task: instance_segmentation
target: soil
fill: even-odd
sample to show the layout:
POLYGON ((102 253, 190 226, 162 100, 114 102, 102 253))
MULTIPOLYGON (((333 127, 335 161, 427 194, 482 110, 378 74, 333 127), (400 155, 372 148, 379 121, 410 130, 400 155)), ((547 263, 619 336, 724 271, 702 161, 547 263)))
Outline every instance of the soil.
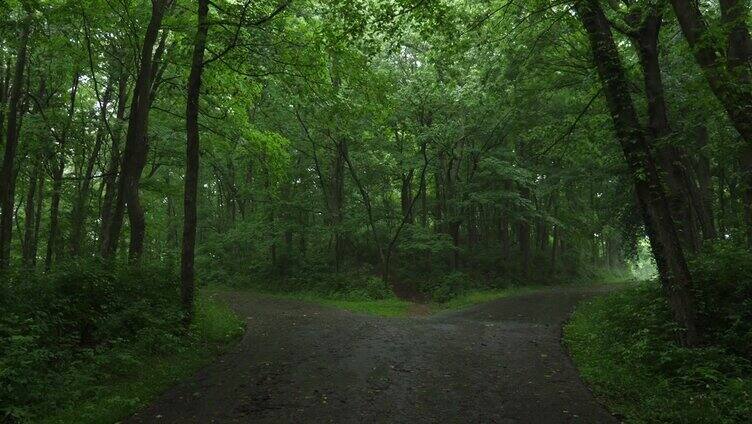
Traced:
POLYGON ((237 345, 213 364, 166 392, 154 403, 124 422, 131 423, 533 423, 611 423, 618 422, 594 398, 582 382, 561 344, 561 327, 577 303, 607 288, 557 288, 500 299, 461 311, 405 318, 386 318, 355 314, 302 302, 266 298, 243 292, 226 293, 221 296, 247 321, 247 332, 237 345))

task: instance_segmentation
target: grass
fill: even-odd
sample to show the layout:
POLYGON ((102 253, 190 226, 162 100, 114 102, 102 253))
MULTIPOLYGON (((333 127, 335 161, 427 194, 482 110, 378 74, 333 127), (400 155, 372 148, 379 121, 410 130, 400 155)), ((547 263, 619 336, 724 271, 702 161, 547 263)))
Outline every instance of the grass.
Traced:
POLYGON ((752 371, 749 361, 733 354, 718 346, 705 346, 693 349, 683 348, 676 343, 675 328, 672 324, 666 303, 657 291, 637 287, 587 302, 578 308, 565 328, 565 342, 583 378, 614 413, 629 423, 710 423, 714 424, 752 422, 752 371))
MULTIPOLYGON (((318 304, 327 307, 335 308, 357 313, 386 317, 404 317, 409 315, 413 302, 392 297, 381 299, 358 298, 351 296, 328 296, 314 292, 294 292, 286 293, 270 292, 255 288, 253 289, 240 289, 258 296, 280 299, 295 300, 318 304)), ((428 308, 431 313, 465 309, 474 305, 491 301, 502 298, 530 293, 555 286, 533 285, 532 286, 512 287, 501 289, 477 290, 466 292, 443 303, 433 302, 429 303, 428 308)), ((231 290, 226 288, 215 288, 214 291, 231 290)))
POLYGON ((526 286, 524 287, 513 287, 501 289, 480 290, 467 292, 451 299, 443 303, 433 303, 430 308, 434 311, 461 310, 474 305, 491 301, 502 298, 529 293, 545 289, 545 286, 526 286))
POLYGON ((411 302, 394 298, 390 298, 378 300, 365 299, 359 300, 345 300, 318 298, 314 297, 301 296, 300 299, 315 302, 327 306, 333 307, 353 312, 388 317, 399 317, 407 315, 411 302))
MULTIPOLYGON (((348 295, 336 296, 327 296, 319 293, 306 291, 298 292, 272 292, 261 289, 255 288, 250 289, 246 288, 240 290, 257 296, 280 299, 294 300, 318 304, 327 307, 345 310, 357 313, 388 317, 397 317, 406 316, 412 303, 392 296, 382 299, 378 299, 360 298, 348 295)), ((232 288, 216 287, 208 291, 217 292, 232 290, 239 290, 232 288)))
POLYGON ((111 424, 135 412, 172 385, 190 375, 211 361, 242 333, 243 322, 223 304, 212 299, 205 293, 201 293, 197 303, 196 317, 191 336, 180 339, 166 341, 170 346, 169 352, 151 352, 146 349, 128 349, 107 353, 107 360, 98 359, 92 363, 79 366, 69 372, 70 376, 62 387, 56 387, 56 396, 64 398, 55 400, 60 406, 54 412, 37 416, 33 421, 42 424, 75 424, 94 423, 111 424))

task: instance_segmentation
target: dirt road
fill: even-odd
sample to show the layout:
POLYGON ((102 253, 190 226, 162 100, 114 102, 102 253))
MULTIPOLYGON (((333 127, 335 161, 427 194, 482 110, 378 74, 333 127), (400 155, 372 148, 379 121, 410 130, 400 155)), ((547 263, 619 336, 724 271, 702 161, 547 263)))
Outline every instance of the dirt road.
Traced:
POLYGON ((415 318, 387 318, 359 315, 300 302, 258 298, 246 293, 228 293, 223 296, 241 316, 247 318, 248 329, 242 341, 215 363, 166 393, 152 405, 125 422, 132 423, 530 423, 606 423, 617 422, 595 400, 581 381, 560 344, 561 325, 576 303, 601 291, 593 288, 555 288, 544 291, 501 299, 462 311, 415 318))

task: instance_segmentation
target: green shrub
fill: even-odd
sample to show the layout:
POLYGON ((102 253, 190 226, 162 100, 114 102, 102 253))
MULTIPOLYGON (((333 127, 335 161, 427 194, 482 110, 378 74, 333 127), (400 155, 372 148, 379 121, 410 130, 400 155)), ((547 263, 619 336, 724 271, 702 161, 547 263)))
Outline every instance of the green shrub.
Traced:
POLYGON ((466 274, 462 272, 453 272, 432 280, 424 286, 423 290, 427 293, 434 302, 443 303, 448 301, 456 297, 469 290, 472 290, 476 286, 471 278, 466 274))
POLYGON ((356 282, 348 291, 346 297, 352 299, 381 300, 393 297, 393 294, 381 278, 372 276, 364 278, 356 281, 356 282))
MULTIPOLYGON (((232 320, 215 330, 196 328, 187 333, 181 324, 182 316, 177 278, 162 267, 141 264, 137 269, 123 266, 111 267, 99 262, 71 262, 60 266, 52 272, 45 274, 16 272, 3 275, 0 303, 0 415, 8 422, 36 421, 36 417, 64 407, 77 399, 91 397, 108 377, 120 375, 121 370, 138 370, 140 361, 147 357, 172 354, 183 349, 200 333, 236 334, 227 326, 238 329, 237 320, 232 320)), ((198 317, 204 317, 207 306, 199 304, 198 317)), ((204 318, 198 320, 205 328, 208 324, 204 318)), ((216 310, 208 315, 217 316, 216 310)))
POLYGON ((565 340, 575 361, 583 376, 593 387, 597 394, 605 399, 613 411, 625 417, 627 422, 735 423, 752 421, 752 364, 731 345, 721 343, 711 335, 707 345, 692 349, 681 347, 677 342, 679 328, 672 322, 669 307, 657 283, 651 282, 588 303, 578 308, 565 330, 565 340))
POLYGON ((700 329, 709 343, 720 346, 752 359, 752 252, 730 243, 718 243, 709 247, 690 262, 695 286, 695 295, 700 329))

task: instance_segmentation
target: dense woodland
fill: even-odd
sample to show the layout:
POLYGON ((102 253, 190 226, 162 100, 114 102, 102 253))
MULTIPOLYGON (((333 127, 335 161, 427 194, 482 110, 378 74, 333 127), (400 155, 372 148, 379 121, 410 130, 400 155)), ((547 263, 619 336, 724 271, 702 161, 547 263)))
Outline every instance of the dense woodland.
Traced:
POLYGON ((330 295, 446 300, 468 290, 603 279, 628 273, 653 258, 673 335, 680 348, 720 346, 745 359, 752 353, 752 263, 752 80, 749 3, 741 0, 583 0, 561 1, 452 0, 264 1, 227 0, 0 0, 0 265, 2 272, 0 332, 0 405, 10 421, 32 416, 39 396, 12 390, 24 383, 23 370, 46 369, 76 357, 81 349, 109 347, 114 337, 132 341, 156 321, 170 332, 194 319, 195 287, 221 285, 277 291, 308 291, 330 295))

